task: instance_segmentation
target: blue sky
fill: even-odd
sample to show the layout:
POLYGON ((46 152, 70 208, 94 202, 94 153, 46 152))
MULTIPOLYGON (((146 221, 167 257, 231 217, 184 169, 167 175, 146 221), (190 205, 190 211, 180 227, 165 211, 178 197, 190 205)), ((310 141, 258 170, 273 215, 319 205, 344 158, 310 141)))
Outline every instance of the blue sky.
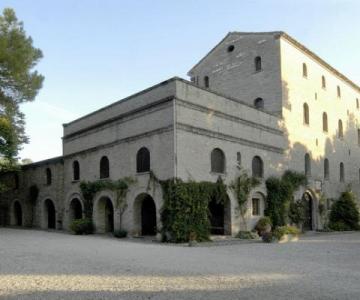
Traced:
POLYGON ((176 75, 187 79, 186 72, 230 31, 264 31, 283 30, 305 45, 356 83, 360 85, 360 22, 358 14, 360 10, 360 1, 356 0, 306 0, 220 1, 184 0, 180 1, 144 0, 131 1, 101 0, 38 0, 34 1, 18 0, 1 0, 0 5, 1 12, 6 6, 15 9, 18 18, 23 21, 26 31, 34 39, 34 45, 43 51, 44 57, 36 68, 45 76, 44 86, 35 101, 21 106, 27 121, 27 132, 31 141, 20 153, 21 158, 30 158, 35 161, 57 156, 62 154, 61 138, 63 124, 99 108, 176 75))

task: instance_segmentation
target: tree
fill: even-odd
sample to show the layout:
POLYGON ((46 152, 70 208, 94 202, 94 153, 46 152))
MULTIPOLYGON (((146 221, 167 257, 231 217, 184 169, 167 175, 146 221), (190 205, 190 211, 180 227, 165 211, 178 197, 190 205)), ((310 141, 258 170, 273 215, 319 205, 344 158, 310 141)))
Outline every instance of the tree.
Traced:
POLYGON ((15 164, 17 154, 23 144, 29 142, 25 134, 25 126, 24 115, 20 110, 20 104, 24 102, 33 101, 41 88, 44 78, 43 76, 33 69, 38 62, 42 57, 42 51, 34 47, 31 37, 27 36, 23 27, 23 23, 18 20, 13 9, 5 8, 0 16, 0 171, 5 171, 12 168, 15 164))

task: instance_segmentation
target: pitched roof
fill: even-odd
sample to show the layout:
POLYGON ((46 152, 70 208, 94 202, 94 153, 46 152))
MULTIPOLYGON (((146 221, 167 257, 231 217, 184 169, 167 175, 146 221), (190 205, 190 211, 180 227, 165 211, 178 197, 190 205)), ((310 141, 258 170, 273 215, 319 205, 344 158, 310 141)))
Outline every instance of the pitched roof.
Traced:
POLYGON ((230 35, 234 34, 239 35, 271 35, 278 36, 283 38, 289 42, 294 46, 308 55, 315 60, 329 71, 339 78, 343 80, 347 83, 357 91, 360 92, 360 87, 355 83, 343 74, 329 64, 317 55, 295 39, 286 33, 282 31, 260 32, 243 32, 233 31, 235 32, 230 32, 213 48, 188 72, 188 75, 191 75, 192 71, 209 55, 230 35))

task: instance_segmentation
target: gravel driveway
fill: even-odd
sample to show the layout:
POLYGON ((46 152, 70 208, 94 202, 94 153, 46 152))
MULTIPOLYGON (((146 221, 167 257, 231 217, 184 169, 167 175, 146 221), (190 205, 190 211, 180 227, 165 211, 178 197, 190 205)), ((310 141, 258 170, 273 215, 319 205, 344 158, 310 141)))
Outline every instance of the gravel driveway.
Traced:
POLYGON ((0 299, 175 299, 334 299, 360 299, 360 233, 332 234, 316 234, 303 237, 298 243, 284 244, 244 243, 212 247, 189 247, 159 244, 141 243, 128 240, 120 240, 105 236, 76 236, 64 233, 0 228, 0 299))

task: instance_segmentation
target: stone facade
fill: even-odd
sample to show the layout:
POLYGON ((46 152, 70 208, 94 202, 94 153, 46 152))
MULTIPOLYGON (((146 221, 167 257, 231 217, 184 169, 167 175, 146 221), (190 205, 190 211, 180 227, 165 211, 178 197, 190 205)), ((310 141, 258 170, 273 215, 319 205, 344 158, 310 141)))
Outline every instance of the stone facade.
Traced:
MULTIPOLYGON (((152 172, 160 179, 178 178, 199 181, 216 181, 220 175, 226 183, 230 183, 238 173, 238 163, 251 175, 254 157, 259 157, 263 164, 262 184, 254 189, 249 199, 245 225, 241 225, 235 200, 231 192, 224 222, 225 234, 235 234, 241 229, 252 229, 264 212, 266 193, 264 182, 269 176, 280 176, 286 169, 305 172, 305 154, 309 155, 308 186, 298 191, 296 197, 300 199, 305 192, 311 200, 311 229, 323 228, 318 209, 318 197, 335 198, 350 185, 355 194, 360 194, 360 140, 358 128, 360 88, 292 38, 282 32, 254 33, 231 32, 189 72, 192 82, 177 78, 173 78, 64 125, 63 156, 23 167, 17 188, 1 196, 2 207, 8 207, 7 212, 0 215, 3 224, 17 225, 19 217, 19 203, 22 209, 22 225, 49 228, 51 208, 48 199, 54 203, 56 228, 68 230, 71 222, 77 214, 75 199, 79 204, 81 216, 84 204, 79 187, 80 181, 94 181, 100 179, 100 161, 105 155, 109 162, 109 179, 115 180, 129 176, 136 179, 136 184, 131 185, 126 197, 127 209, 121 214, 112 191, 102 191, 95 196, 93 215, 96 231, 101 232, 122 228, 135 235, 144 233, 144 219, 155 218, 150 223, 160 227, 160 210, 163 204, 161 188, 157 183, 150 184, 152 172), (225 157, 225 171, 220 173, 211 172, 211 154, 213 149, 221 149, 225 157), (145 146, 150 154, 150 172, 137 172, 137 152, 145 146), (40 191, 33 218, 28 200, 29 187, 36 184, 40 191), (309 121, 305 125, 303 111, 305 102, 309 111, 309 121), (323 131, 322 115, 325 111, 327 115, 328 129, 323 131), (74 161, 79 164, 79 178, 74 178, 74 161), (324 175, 324 159, 329 161, 329 175, 324 175), (46 182, 47 168, 52 172, 52 184, 46 182), (340 118, 343 125, 343 137, 339 137, 338 126, 340 118), (342 163, 344 176, 340 179, 340 163, 342 163), (322 87, 322 76, 326 77, 326 87, 322 87), (258 213, 252 208, 253 203, 259 206, 258 213), (146 212, 155 208, 151 217, 146 212), (342 93, 338 97, 337 85, 342 93), (304 77, 304 63, 307 73, 304 77)), ((7 174, 3 180, 13 180, 14 174, 7 174)))

